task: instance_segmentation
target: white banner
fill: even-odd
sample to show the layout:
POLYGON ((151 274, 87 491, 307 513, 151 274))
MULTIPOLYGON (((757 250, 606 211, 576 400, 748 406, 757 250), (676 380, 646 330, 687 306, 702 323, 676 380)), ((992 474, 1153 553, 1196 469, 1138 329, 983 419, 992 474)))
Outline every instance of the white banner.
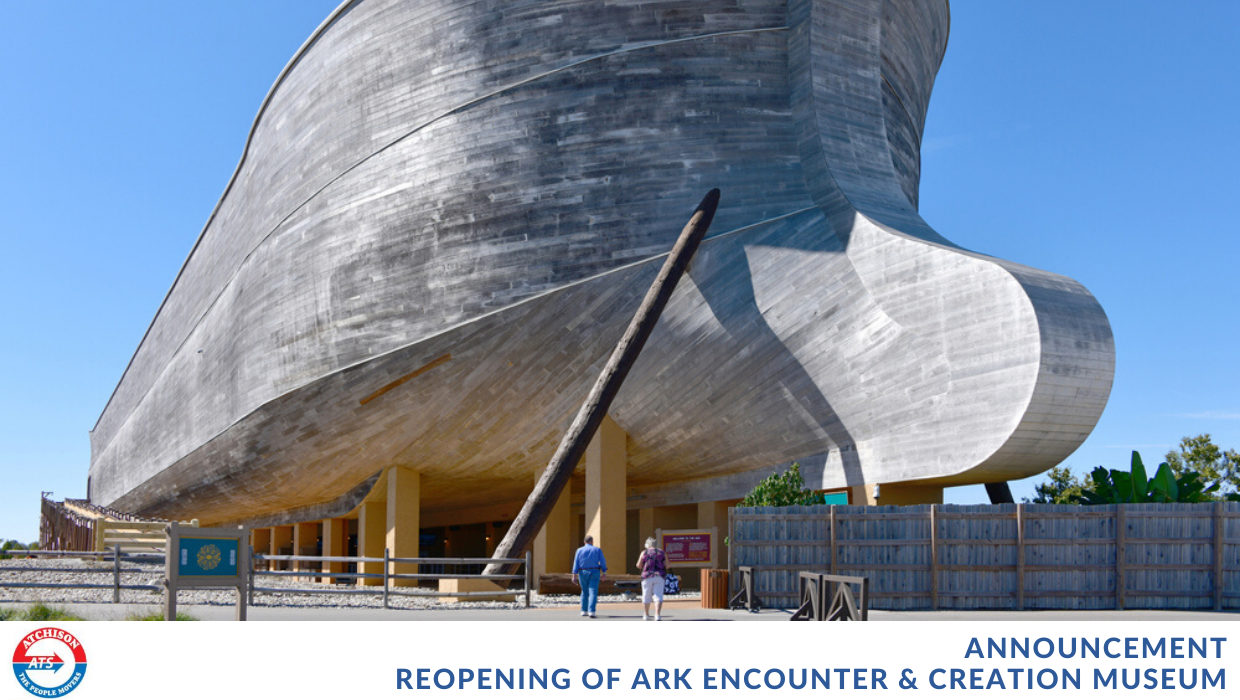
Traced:
POLYGON ((665 621, 627 624, 585 619, 572 622, 284 622, 146 624, 131 622, 51 623, 0 623, 0 640, 15 652, 14 674, 0 682, 0 698, 55 697, 44 690, 72 677, 65 638, 46 632, 32 644, 29 636, 37 630, 58 629, 70 634, 85 652, 85 671, 68 694, 75 700, 133 698, 344 698, 474 697, 477 693, 539 697, 564 690, 564 697, 637 697, 670 690, 706 697, 809 693, 955 696, 960 693, 998 691, 1028 696, 1106 691, 1169 697, 1186 689, 1205 697, 1235 696, 1237 649, 1228 635, 1237 628, 1230 622, 872 622, 860 624, 665 621), (22 670, 43 685, 30 694, 19 681, 22 670))

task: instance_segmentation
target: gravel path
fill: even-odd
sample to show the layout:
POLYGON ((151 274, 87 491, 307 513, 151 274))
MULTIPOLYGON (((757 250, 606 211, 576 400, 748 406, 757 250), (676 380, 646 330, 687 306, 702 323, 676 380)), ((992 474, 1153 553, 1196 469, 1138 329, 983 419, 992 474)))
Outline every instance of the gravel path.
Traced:
MULTIPOLYGON (((56 559, 0 559, 0 603, 42 602, 47 603, 112 603, 113 566, 111 562, 72 558, 56 559), (98 589, 25 588, 10 586, 20 583, 69 584, 95 584, 108 586, 98 589), (54 569, 50 571, 37 571, 33 569, 54 569)), ((373 595, 341 594, 341 590, 358 590, 350 586, 314 583, 286 577, 259 577, 255 584, 262 588, 293 588, 322 590, 321 594, 255 593, 255 606, 307 608, 382 608, 381 587, 364 587, 377 592, 373 595)), ((388 608, 417 610, 430 609, 486 609, 507 610, 524 608, 523 595, 515 603, 482 601, 446 604, 433 595, 420 597, 391 594, 388 608)), ((123 563, 121 585, 151 584, 158 585, 163 575, 163 564, 147 564, 123 563)), ((235 605, 235 592, 228 590, 186 591, 178 593, 178 605, 235 605)), ((579 598, 574 595, 542 595, 534 592, 531 596, 531 607, 541 608, 577 606, 579 598)), ((162 598, 159 591, 121 590, 121 603, 158 605, 162 598)), ((666 596, 666 600, 697 599, 696 591, 666 596)), ((630 601, 620 594, 599 597, 600 602, 609 603, 630 601)), ((417 588, 403 590, 432 593, 435 589, 417 588)))

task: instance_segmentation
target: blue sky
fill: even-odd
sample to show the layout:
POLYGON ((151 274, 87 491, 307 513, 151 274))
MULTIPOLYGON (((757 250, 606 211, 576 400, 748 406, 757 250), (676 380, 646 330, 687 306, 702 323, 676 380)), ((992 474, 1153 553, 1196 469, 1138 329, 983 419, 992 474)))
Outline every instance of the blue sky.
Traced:
MULTIPOLYGON (((1239 3, 1084 2, 953 0, 950 47, 935 87, 923 147, 922 214, 936 229, 961 246, 1076 278, 1095 294, 1110 318, 1117 345, 1116 381, 1108 407, 1094 433, 1066 462, 1082 472, 1095 465, 1124 466, 1136 448, 1152 463, 1183 436, 1210 431, 1221 446, 1240 448, 1240 379, 1235 281, 1240 248, 1234 219, 1240 157, 1234 127, 1240 101, 1239 3)), ((0 365, 7 373, 0 387, 0 537, 36 539, 39 491, 52 490, 57 498, 84 496, 89 455, 88 434, 236 164, 256 110, 282 66, 337 3, 319 0, 89 3, 52 1, 8 4, 0 33, 0 142, 4 158, 0 174, 0 365)), ((950 502, 985 502, 981 486, 948 490, 950 502)), ((1015 495, 1030 495, 1036 479, 1013 483, 1015 495)))

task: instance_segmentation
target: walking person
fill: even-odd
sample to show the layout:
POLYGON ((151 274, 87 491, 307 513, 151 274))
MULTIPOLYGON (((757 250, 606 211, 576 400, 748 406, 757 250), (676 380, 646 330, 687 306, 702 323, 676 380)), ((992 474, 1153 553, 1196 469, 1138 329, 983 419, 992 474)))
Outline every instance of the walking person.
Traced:
POLYGON ((665 552, 657 547, 655 538, 649 536, 645 543, 645 549, 639 557, 636 566, 641 572, 641 581, 643 600, 643 620, 648 620, 650 615, 650 605, 653 599, 655 603, 655 610, 654 619, 660 622, 664 593, 664 584, 667 573, 665 552))
POLYGON ((601 581, 607 571, 607 565, 602 550, 594 545, 592 536, 587 535, 584 539, 584 544, 576 552, 572 569, 572 579, 575 584, 580 580, 581 592, 581 615, 595 618, 599 587, 601 581))

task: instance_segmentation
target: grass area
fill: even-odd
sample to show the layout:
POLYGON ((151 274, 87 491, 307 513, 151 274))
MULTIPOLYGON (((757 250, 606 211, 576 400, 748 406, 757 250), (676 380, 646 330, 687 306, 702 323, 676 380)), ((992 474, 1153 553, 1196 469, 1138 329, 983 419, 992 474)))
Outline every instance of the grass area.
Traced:
MULTIPOLYGON (((124 619, 127 621, 164 621, 164 613, 157 611, 148 613, 142 614, 131 614, 124 619)), ((178 612, 175 617, 175 621, 197 621, 199 619, 182 612, 178 612)))
POLYGON ((0 609, 0 621, 26 621, 33 622, 56 621, 81 621, 85 619, 72 614, 63 608, 50 607, 40 602, 32 605, 24 610, 16 608, 6 608, 0 609))

